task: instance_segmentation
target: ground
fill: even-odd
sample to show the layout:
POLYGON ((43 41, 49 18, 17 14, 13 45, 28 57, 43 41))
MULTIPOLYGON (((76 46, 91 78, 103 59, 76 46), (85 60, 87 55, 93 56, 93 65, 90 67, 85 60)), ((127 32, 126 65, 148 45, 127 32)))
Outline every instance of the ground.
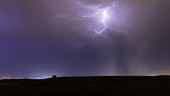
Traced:
POLYGON ((142 96, 151 95, 170 96, 170 78, 169 76, 165 76, 145 77, 137 77, 133 76, 129 77, 130 76, 122 77, 118 77, 120 76, 116 77, 66 77, 49 79, 39 80, 22 79, 18 80, 1 80, 0 83, 0 96, 11 96, 15 95, 20 96, 18 95, 27 96, 46 96, 67 95, 111 95, 118 96, 122 95, 125 96, 129 95, 142 96))

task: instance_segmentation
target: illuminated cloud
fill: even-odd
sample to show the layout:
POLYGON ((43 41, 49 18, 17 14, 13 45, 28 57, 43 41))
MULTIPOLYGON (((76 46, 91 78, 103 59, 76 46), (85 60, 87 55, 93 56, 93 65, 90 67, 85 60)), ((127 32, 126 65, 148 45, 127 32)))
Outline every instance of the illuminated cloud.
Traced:
POLYGON ((170 55, 169 34, 170 17, 169 10, 169 0, 12 0, 0 0, 0 73, 3 74, 17 75, 21 76, 38 73, 42 76, 47 75, 52 75, 55 73, 59 73, 63 76, 73 76, 106 75, 135 75, 165 73, 169 73, 169 53, 170 55), (114 3, 116 3, 115 7, 111 8, 114 3))

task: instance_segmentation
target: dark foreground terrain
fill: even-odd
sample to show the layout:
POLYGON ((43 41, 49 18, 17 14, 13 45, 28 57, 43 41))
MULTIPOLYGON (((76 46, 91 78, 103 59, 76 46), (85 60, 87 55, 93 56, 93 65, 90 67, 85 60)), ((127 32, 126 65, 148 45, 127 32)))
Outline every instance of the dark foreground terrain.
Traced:
POLYGON ((0 81, 0 96, 15 96, 13 95, 20 96, 48 96, 69 95, 79 95, 77 96, 86 95, 101 95, 106 96, 104 95, 120 96, 118 95, 127 96, 151 96, 158 96, 156 95, 163 96, 170 96, 170 77, 166 76, 157 76, 155 77, 72 77, 58 78, 54 79, 36 80, 22 79, 24 80, 4 80, 0 81))

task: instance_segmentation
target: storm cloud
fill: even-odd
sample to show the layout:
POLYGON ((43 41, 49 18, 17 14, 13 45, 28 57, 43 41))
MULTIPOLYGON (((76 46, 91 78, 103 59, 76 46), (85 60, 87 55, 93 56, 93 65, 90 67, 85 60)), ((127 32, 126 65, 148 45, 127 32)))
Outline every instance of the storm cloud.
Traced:
POLYGON ((170 0, 0 0, 0 69, 1 75, 15 75, 29 76, 46 74, 49 75, 57 74, 61 76, 83 76, 106 75, 147 75, 167 73, 169 72, 170 64, 170 43, 169 45, 170 37, 170 12, 169 14, 170 6, 170 0), (129 34, 116 32, 108 30, 100 35, 95 35, 93 31, 89 30, 89 26, 96 26, 98 23, 97 18, 88 19, 82 17, 85 15, 94 13, 95 11, 112 5, 114 3, 116 4, 113 10, 113 16, 110 25, 115 26, 128 30, 129 34))

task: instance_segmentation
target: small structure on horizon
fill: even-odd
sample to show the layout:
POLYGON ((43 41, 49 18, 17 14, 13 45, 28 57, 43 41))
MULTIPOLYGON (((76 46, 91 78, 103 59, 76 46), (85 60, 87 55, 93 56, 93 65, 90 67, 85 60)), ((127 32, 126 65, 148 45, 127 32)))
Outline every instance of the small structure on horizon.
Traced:
POLYGON ((52 75, 52 79, 56 79, 57 77, 57 75, 52 75))

